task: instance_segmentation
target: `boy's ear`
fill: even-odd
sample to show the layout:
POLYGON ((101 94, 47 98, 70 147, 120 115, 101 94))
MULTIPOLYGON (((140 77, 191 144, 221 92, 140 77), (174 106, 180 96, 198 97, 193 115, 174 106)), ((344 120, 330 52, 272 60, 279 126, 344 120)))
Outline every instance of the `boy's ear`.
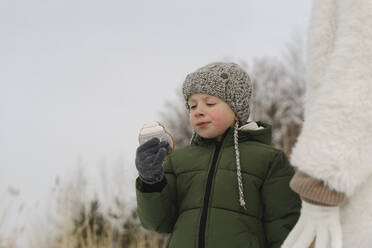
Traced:
POLYGON ((235 116, 234 120, 236 120, 236 121, 240 119, 236 116, 235 116))

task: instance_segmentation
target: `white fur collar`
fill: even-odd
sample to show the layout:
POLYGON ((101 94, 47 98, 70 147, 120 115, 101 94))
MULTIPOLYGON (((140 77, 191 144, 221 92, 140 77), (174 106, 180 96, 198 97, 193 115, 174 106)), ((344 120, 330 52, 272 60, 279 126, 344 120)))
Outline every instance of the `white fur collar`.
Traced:
POLYGON ((252 121, 253 122, 250 122, 244 125, 237 129, 240 130, 257 130, 264 129, 264 127, 259 127, 256 122, 252 121))

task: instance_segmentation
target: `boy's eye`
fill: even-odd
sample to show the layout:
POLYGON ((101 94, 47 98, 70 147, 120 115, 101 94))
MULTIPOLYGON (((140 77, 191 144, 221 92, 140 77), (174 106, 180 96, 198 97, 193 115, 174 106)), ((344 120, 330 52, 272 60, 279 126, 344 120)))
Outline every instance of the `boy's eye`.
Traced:
POLYGON ((196 105, 193 105, 189 106, 190 109, 192 109, 196 108, 196 105))
POLYGON ((207 106, 214 106, 216 104, 214 103, 207 103, 207 106))

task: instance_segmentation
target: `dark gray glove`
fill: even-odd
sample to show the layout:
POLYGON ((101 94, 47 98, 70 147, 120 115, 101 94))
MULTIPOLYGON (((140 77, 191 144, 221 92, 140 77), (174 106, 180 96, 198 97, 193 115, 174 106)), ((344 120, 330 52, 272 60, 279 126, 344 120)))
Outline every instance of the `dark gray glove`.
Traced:
POLYGON ((168 143, 165 141, 160 142, 158 138, 154 137, 137 148, 135 162, 137 170, 138 170, 140 179, 144 182, 148 184, 154 184, 163 180, 164 174, 162 164, 167 155, 172 151, 168 143))

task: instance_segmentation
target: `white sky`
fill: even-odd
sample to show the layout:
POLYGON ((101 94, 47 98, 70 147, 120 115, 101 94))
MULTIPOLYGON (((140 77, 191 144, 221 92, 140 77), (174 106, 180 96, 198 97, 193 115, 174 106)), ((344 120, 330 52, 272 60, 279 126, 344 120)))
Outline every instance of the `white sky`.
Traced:
MULTIPOLYGON (((8 185, 19 189, 21 198, 27 205, 43 201, 53 185, 56 175, 68 178, 77 166, 79 157, 86 172, 95 174, 104 159, 108 170, 120 159, 124 161, 123 165, 128 176, 123 178, 123 183, 133 181, 135 173, 134 158, 137 142, 137 133, 144 123, 159 119, 159 113, 164 107, 165 99, 175 99, 175 90, 182 82, 186 74, 208 63, 226 58, 250 62, 254 57, 271 56, 280 56, 286 42, 290 41, 296 32, 305 39, 311 4, 310 0, 297 1, 293 0, 268 1, 262 0, 210 0, 206 1, 190 0, 125 1, 69 0, 60 1, 40 0, 1 0, 0 5, 0 196, 6 193, 8 185)), ((128 190, 134 195, 134 185, 128 190)))

